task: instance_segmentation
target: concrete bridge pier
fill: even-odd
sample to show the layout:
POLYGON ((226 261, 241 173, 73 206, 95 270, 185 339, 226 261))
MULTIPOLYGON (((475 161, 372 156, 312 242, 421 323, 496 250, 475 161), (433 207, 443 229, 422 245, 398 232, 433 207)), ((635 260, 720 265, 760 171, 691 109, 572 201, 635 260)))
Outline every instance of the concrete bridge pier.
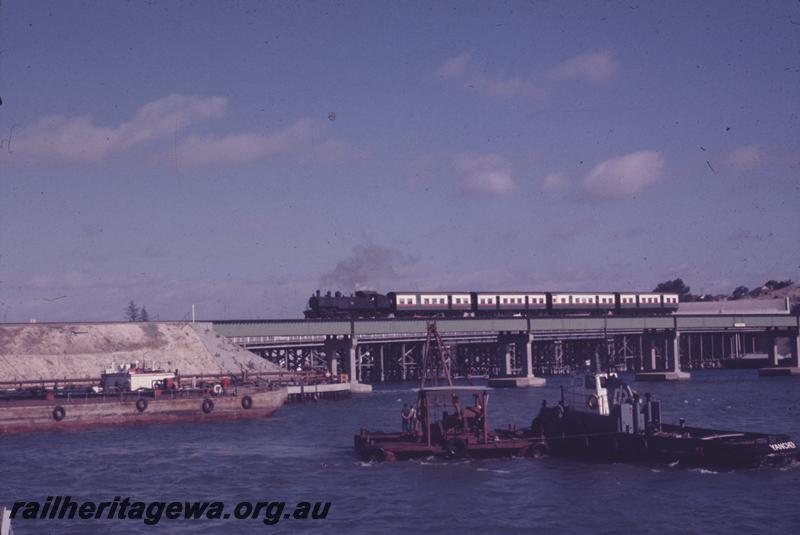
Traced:
POLYGON ((333 377, 337 377, 339 373, 339 346, 342 344, 338 344, 336 338, 327 337, 324 344, 323 349, 328 366, 329 371, 333 377))
POLYGON ((778 366, 778 359, 777 336, 773 335, 770 341, 770 345, 768 348, 770 367, 759 369, 759 376, 765 377, 778 376, 800 376, 800 329, 797 331, 788 333, 789 342, 791 353, 791 361, 789 366, 778 366))
POLYGON ((652 372, 658 371, 657 358, 657 342, 654 336, 651 336, 649 339, 650 344, 649 357, 649 365, 648 369, 652 372))
POLYGON ((496 352, 496 361, 500 369, 503 376, 511 377, 513 374, 514 355, 515 357, 513 342, 503 337, 498 337, 498 340, 496 352))
POLYGON ((504 377, 489 378, 488 387, 506 387, 519 388, 545 386, 547 380, 535 376, 533 370, 533 334, 521 334, 519 335, 498 335, 497 355, 503 364, 504 377), (513 376, 513 366, 514 360, 519 357, 522 359, 522 376, 513 376))
POLYGON ((527 381, 527 386, 532 387, 544 386, 546 382, 545 378, 536 377, 534 373, 533 360, 533 348, 534 340, 533 335, 529 334, 524 336, 524 337, 520 344, 524 351, 524 366, 523 370, 527 381))
POLYGON ((361 383, 358 374, 358 340, 356 336, 351 336, 347 341, 348 358, 349 368, 349 380, 351 393, 367 393, 372 392, 372 386, 369 384, 361 383))
POLYGON ((790 343, 792 354, 792 364, 794 368, 800 368, 800 333, 799 333, 790 338, 790 343))
POLYGON ((341 372, 347 373, 350 386, 351 393, 361 393, 373 391, 371 385, 361 383, 358 374, 358 341, 356 337, 348 337, 344 338, 332 337, 328 337, 325 341, 323 349, 330 373, 334 377, 338 377, 341 372), (346 355, 345 369, 341 369, 340 357, 346 355))
POLYGON ((681 366, 680 352, 681 342, 680 344, 681 332, 676 330, 672 338, 672 370, 675 375, 674 379, 682 380, 690 378, 690 373, 682 371, 681 366))
POLYGON ((777 367, 779 363, 779 357, 777 341, 776 337, 772 336, 769 341, 768 350, 768 358, 770 366, 777 367))
POLYGON ((637 373, 634 378, 638 381, 666 381, 685 380, 691 377, 689 373, 681 370, 680 356, 681 334, 677 329, 672 332, 672 335, 664 338, 664 370, 657 370, 657 363, 656 344, 655 337, 650 336, 650 350, 649 361, 650 367, 649 371, 637 373))

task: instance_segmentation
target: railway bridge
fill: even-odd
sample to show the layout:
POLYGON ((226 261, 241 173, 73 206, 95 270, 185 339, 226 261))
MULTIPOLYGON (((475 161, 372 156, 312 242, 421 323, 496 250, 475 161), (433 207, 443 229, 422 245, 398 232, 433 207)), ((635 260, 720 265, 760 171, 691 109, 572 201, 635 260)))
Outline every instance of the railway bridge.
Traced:
MULTIPOLYGON (((800 373, 800 317, 787 312, 757 313, 693 313, 664 316, 538 317, 435 319, 438 332, 449 347, 453 360, 449 364, 455 375, 518 378, 518 386, 544 384, 540 376, 566 373, 598 355, 611 370, 636 372, 639 379, 685 379, 692 369, 714 368, 761 359, 764 365, 787 370, 787 374, 800 373)), ((354 320, 226 320, 213 322, 217 333, 287 369, 325 369, 333 375, 345 374, 352 384, 416 379, 421 375, 422 352, 429 319, 410 319, 354 320)), ((439 359, 430 359, 432 367, 439 359)))

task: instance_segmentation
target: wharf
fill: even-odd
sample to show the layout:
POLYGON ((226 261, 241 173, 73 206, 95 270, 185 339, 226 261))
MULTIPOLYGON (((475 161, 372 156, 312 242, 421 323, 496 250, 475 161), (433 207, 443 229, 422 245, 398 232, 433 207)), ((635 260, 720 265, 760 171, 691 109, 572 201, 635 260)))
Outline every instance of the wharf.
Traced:
POLYGON ((332 400, 336 400, 349 397, 353 393, 368 393, 372 391, 371 385, 361 384, 354 385, 349 382, 343 382, 341 383, 335 383, 304 385, 293 385, 287 386, 289 402, 294 402, 315 401, 323 399, 332 400))

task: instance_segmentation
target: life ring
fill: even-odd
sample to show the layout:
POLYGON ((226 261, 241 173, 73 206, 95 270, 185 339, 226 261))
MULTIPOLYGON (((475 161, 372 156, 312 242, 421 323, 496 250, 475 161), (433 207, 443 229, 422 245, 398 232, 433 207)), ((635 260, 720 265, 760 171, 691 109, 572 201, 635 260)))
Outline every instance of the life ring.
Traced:
POLYGON ((242 408, 246 410, 251 408, 253 403, 252 399, 249 395, 245 395, 241 400, 241 404, 242 408))
POLYGON ((210 399, 204 399, 204 400, 202 404, 202 411, 206 414, 208 414, 212 412, 214 407, 214 402, 210 399))
POLYGON ((445 456, 448 458, 455 459, 464 457, 467 455, 468 447, 465 441, 457 438, 446 441, 444 449, 445 451, 445 456))
POLYGON ((148 403, 146 399, 142 398, 138 398, 136 402, 136 407, 137 411, 141 413, 145 411, 148 407, 148 403))
POLYGON ((587 401, 587 405, 590 409, 594 410, 598 409, 599 405, 599 399, 596 394, 592 394, 588 399, 587 401))
POLYGON ((536 458, 540 458, 545 456, 548 452, 548 448, 546 444, 542 442, 537 443, 533 444, 528 448, 527 453, 529 457, 536 458))
POLYGON ((54 419, 57 421, 60 421, 64 419, 66 412, 65 414, 65 409, 61 406, 56 406, 53 410, 52 414, 54 419))
POLYGON ((213 388, 213 392, 215 395, 219 395, 223 392, 223 388, 221 384, 215 384, 213 388))

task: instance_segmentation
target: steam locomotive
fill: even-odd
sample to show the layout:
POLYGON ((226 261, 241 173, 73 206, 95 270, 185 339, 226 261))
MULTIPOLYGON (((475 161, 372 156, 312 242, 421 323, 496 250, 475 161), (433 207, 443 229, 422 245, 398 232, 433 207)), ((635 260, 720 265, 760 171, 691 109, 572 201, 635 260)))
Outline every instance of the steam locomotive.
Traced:
POLYGON ((678 294, 650 292, 484 292, 447 292, 393 291, 384 295, 375 291, 358 291, 347 296, 339 292, 322 294, 318 289, 310 298, 304 316, 310 319, 355 319, 420 317, 510 317, 578 315, 664 315, 674 313, 678 307, 678 294))

